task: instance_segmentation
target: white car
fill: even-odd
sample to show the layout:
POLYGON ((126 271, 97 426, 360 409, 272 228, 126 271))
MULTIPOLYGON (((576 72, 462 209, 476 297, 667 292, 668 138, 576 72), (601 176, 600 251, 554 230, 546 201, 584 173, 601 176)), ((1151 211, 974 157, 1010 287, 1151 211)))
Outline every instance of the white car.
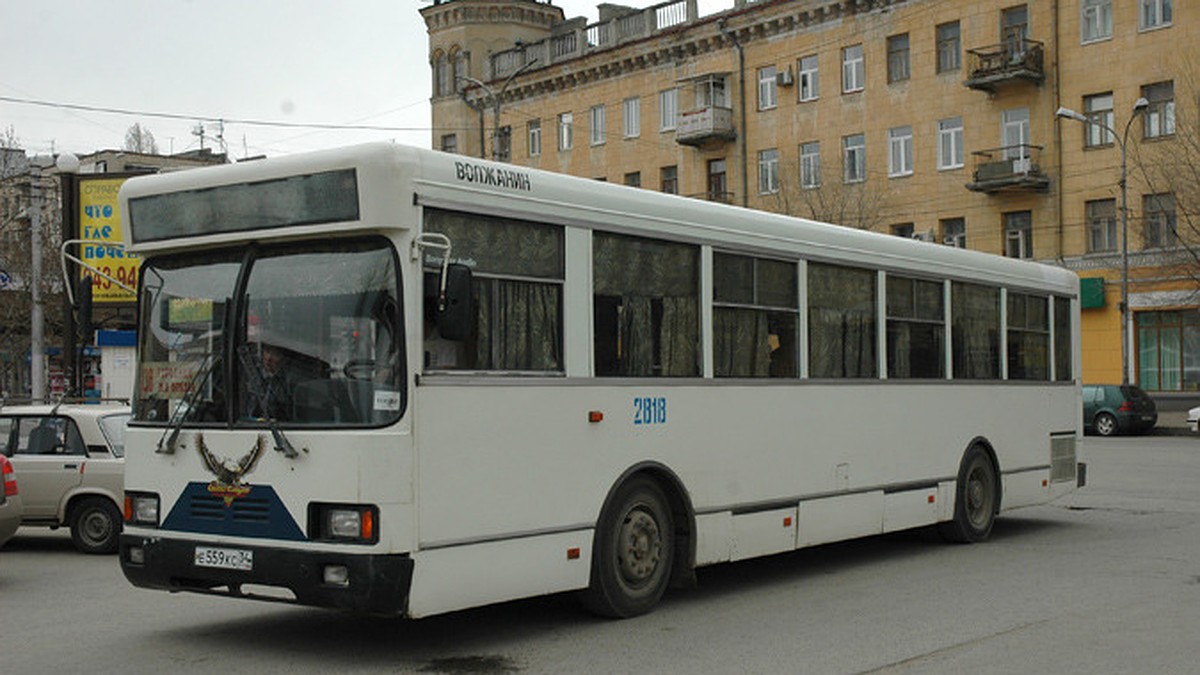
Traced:
POLYGON ((20 492, 23 502, 22 526, 69 527, 75 547, 84 553, 111 553, 116 551, 122 522, 125 426, 131 415, 129 406, 69 404, 6 406, 0 408, 0 452, 9 459, 20 482, 20 492))
POLYGON ((1189 410, 1187 416, 1187 424, 1192 432, 1200 432, 1200 407, 1194 407, 1189 410))

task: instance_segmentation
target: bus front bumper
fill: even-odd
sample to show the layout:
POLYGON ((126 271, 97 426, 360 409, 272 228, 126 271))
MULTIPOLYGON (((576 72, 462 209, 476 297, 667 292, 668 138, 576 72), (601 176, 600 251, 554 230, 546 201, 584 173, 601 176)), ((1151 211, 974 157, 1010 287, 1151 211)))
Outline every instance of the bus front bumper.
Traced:
POLYGON ((397 616, 406 614, 413 570, 413 560, 403 553, 386 555, 319 551, 303 551, 265 546, 233 546, 128 534, 122 534, 120 540, 120 564, 126 577, 134 586, 176 592, 183 591, 214 595, 291 603, 378 615, 397 616), (197 565, 198 547, 249 552, 249 569, 227 569, 197 565))

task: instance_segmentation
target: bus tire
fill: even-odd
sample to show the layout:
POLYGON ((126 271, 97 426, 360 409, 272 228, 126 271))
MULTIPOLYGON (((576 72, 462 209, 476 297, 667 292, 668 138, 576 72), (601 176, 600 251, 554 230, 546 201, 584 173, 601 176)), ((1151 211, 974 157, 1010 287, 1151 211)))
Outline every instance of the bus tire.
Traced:
POLYGON ((610 507, 602 514, 594 537, 590 584, 581 597, 588 611, 610 618, 626 618, 650 612, 663 595, 670 581, 675 552, 673 516, 662 488, 648 476, 634 476, 621 486, 610 501, 610 507))
POLYGON ((116 552, 122 525, 121 515, 116 506, 109 499, 102 497, 90 497, 82 500, 72 510, 70 521, 71 538, 74 545, 80 552, 92 554, 106 554, 116 552))
POLYGON ((999 504, 999 486, 996 469, 987 451, 978 445, 974 445, 965 455, 960 470, 955 492, 954 519, 939 525, 939 531, 943 538, 953 542, 966 543, 980 542, 987 539, 992 529, 999 504))

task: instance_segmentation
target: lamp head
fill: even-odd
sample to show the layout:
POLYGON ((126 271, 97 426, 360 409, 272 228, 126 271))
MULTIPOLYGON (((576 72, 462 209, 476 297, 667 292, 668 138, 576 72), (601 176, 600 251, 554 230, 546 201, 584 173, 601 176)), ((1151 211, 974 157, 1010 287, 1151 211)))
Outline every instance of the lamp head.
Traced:
POLYGON ((1139 97, 1135 102, 1133 106, 1133 113, 1135 114, 1146 111, 1150 105, 1149 101, 1144 97, 1139 97))
POLYGON ((1066 118, 1082 122, 1089 122, 1088 118, 1081 114, 1071 109, 1064 107, 1059 107, 1055 113, 1056 117, 1066 118))

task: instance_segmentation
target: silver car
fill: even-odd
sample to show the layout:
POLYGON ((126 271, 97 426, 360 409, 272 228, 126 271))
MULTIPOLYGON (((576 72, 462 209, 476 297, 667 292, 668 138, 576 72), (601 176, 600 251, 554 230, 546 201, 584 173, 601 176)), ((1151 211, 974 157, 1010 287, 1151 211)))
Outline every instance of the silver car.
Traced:
POLYGON ((59 404, 54 405, 6 406, 0 409, 0 451, 9 458, 19 479, 23 510, 21 524, 27 526, 69 527, 75 548, 87 553, 110 553, 116 551, 122 520, 125 424, 131 416, 128 406, 59 404))

